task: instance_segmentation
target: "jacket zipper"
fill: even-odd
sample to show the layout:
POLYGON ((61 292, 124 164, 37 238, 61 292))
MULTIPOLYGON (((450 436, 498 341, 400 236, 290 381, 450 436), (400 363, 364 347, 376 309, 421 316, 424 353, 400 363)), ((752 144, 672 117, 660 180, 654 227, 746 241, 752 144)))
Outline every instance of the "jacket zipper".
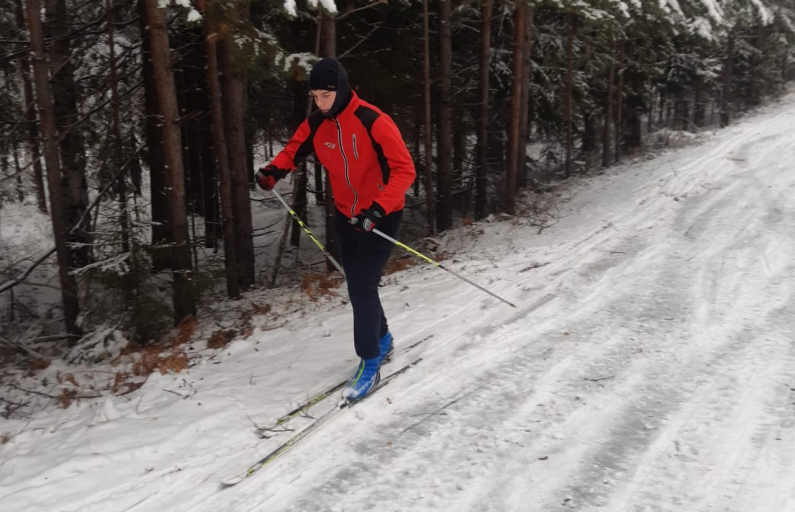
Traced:
POLYGON ((356 134, 354 133, 352 136, 354 156, 356 160, 359 160, 359 158, 357 150, 356 138, 356 134))
POLYGON ((350 180, 349 173, 349 168, 348 161, 343 148, 343 140, 341 126, 337 118, 333 118, 337 126, 338 134, 338 140, 341 154, 343 158, 345 171, 345 177, 347 183, 354 195, 354 200, 351 207, 351 218, 355 217, 355 211, 358 200, 358 195, 350 180))

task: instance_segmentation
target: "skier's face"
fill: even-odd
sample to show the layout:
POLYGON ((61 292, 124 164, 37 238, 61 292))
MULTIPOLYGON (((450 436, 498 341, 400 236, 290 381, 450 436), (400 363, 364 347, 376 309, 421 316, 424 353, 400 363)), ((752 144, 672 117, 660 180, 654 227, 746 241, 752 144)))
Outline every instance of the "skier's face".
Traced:
POLYGON ((336 98, 337 93, 335 91, 319 90, 313 90, 309 93, 313 98, 317 106, 321 111, 325 113, 329 111, 333 105, 336 98))

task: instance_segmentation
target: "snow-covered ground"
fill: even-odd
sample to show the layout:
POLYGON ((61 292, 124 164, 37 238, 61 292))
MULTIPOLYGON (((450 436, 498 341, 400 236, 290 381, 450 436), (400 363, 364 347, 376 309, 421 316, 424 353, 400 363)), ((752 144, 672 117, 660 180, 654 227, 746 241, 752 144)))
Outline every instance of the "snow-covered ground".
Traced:
MULTIPOLYGON (((218 484, 283 443, 293 432, 271 432, 262 440, 254 424, 267 426, 307 397, 348 377, 355 365, 350 329, 350 312, 343 295, 313 302, 299 291, 282 292, 267 315, 254 317, 255 331, 179 375, 153 375, 141 389, 129 395, 76 403, 67 409, 49 407, 25 420, 3 420, 0 429, 9 439, 0 448, 0 510, 5 511, 417 511, 682 511, 795 512, 795 102, 793 94, 695 145, 643 162, 623 165, 566 187, 559 197, 562 216, 557 224, 542 232, 522 221, 483 222, 459 230, 442 240, 458 256, 444 263, 518 305, 513 309, 432 266, 418 266, 386 277, 381 293, 396 341, 396 356, 385 372, 421 358, 420 362, 363 403, 339 415, 287 455, 233 488, 218 484)), ((300 416, 286 426, 297 431, 310 421, 300 416)), ((320 415, 335 399, 309 410, 320 415)))

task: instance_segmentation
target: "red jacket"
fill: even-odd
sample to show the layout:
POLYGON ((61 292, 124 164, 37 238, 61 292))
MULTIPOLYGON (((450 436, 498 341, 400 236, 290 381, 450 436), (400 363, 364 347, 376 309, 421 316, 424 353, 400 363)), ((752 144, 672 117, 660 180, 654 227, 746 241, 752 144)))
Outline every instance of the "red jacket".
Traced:
POLYGON ((375 201, 388 213, 403 209, 405 202, 405 195, 416 175, 412 159, 397 127, 391 118, 376 107, 358 98, 356 94, 351 92, 352 98, 347 107, 335 118, 326 118, 321 111, 314 112, 299 127, 284 149, 270 163, 280 169, 291 171, 313 151, 323 165, 328 170, 336 207, 348 217, 352 217, 369 207, 375 201))

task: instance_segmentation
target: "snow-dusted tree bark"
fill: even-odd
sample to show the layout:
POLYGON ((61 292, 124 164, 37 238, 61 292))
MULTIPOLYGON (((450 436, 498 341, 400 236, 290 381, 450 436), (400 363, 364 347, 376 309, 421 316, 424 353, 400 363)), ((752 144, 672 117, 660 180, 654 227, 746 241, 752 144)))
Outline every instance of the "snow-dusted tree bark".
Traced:
POLYGON ((50 83, 40 14, 42 9, 39 0, 26 0, 26 16, 29 29, 34 78, 41 130, 44 141, 44 156, 47 169, 47 179, 50 202, 50 209, 57 256, 65 323, 70 345, 74 345, 82 333, 77 324, 78 316, 80 312, 76 279, 69 273, 70 257, 67 232, 66 211, 62 195, 62 186, 60 158, 57 134, 56 118, 50 83))
MULTIPOLYGON (((243 290, 250 288, 255 283, 255 273, 251 208, 248 189, 248 168, 244 128, 246 96, 247 72, 236 60, 234 36, 230 29, 223 33, 223 38, 220 42, 219 60, 222 78, 221 82, 224 105, 225 133, 229 158, 232 188, 237 257, 240 274, 240 285, 243 290)), ((233 16, 232 23, 243 19, 247 9, 247 0, 238 0, 235 4, 235 9, 226 11, 233 16)))
MULTIPOLYGON (((23 86, 23 97, 26 122, 28 126, 27 137, 29 153, 33 166, 34 183, 39 211, 43 213, 48 212, 39 144, 39 129, 37 121, 36 110, 34 105, 33 88, 31 81, 29 56, 23 54, 20 64, 20 68, 23 86)), ((22 34, 26 30, 24 10, 21 0, 15 0, 17 26, 22 34)))
POLYGON ((227 293, 230 298, 238 298, 240 291, 232 204, 231 181, 228 154, 224 135, 223 108, 221 98, 221 90, 217 57, 217 45, 218 31, 205 12, 205 23, 208 84, 211 105, 214 147, 217 166, 221 212, 221 219, 223 235, 227 293))
POLYGON ((174 246, 172 254, 174 319, 176 326, 186 315, 196 315, 196 303, 193 287, 192 268, 185 205, 185 193, 181 138, 175 86, 171 60, 165 8, 160 8, 157 0, 145 0, 146 19, 149 29, 152 64, 163 127, 163 147, 167 171, 165 184, 169 209, 169 216, 174 246))
POLYGON ((109 77, 111 96, 111 107, 113 142, 113 164, 111 168, 114 175, 120 173, 116 178, 115 194, 119 205, 119 220, 122 239, 122 252, 130 252, 129 226, 127 210, 126 172, 118 172, 124 164, 123 159, 123 146, 120 117, 120 110, 116 64, 114 33, 115 16, 111 0, 106 0, 106 27, 108 39, 109 59, 109 77))
POLYGON ((160 271, 171 267, 170 248, 166 248, 171 242, 171 229, 168 211, 163 144, 163 135, 158 98, 152 64, 150 29, 146 21, 145 0, 139 0, 142 67, 144 98, 144 131, 147 149, 145 156, 150 179, 151 223, 151 244, 157 248, 151 253, 153 271, 160 271))
POLYGON ((428 6, 429 0, 423 0, 423 53, 424 115, 424 131, 425 135, 424 148, 425 159, 424 166, 424 175, 426 199, 426 211, 429 236, 434 236, 436 232, 436 205, 432 172, 433 164, 431 99, 430 56, 430 48, 429 13, 428 6))
POLYGON ((619 45, 618 64, 617 69, 618 77, 618 81, 616 93, 616 105, 615 128, 615 157, 614 162, 619 163, 621 156, 621 146, 623 138, 623 114, 622 110, 623 106, 624 84, 625 43, 622 40, 619 45))
POLYGON ((574 13, 567 13, 568 24, 566 46, 566 96, 565 100, 566 108, 566 144, 565 175, 567 178, 571 176, 573 135, 572 127, 573 123, 572 99, 573 79, 573 50, 574 28, 576 18, 574 13))
POLYGON ((522 2, 517 2, 514 11, 514 26, 512 68, 512 78, 509 134, 507 154, 507 165, 505 185, 506 212, 512 215, 516 214, 517 163, 520 147, 524 150, 523 143, 519 140, 520 128, 522 93, 524 78, 523 67, 524 59, 523 54, 526 17, 525 13, 526 5, 522 2))
POLYGON ((451 6, 451 0, 439 0, 439 72, 440 92, 439 121, 437 135, 437 156, 438 160, 437 175, 437 209, 436 214, 437 228, 440 232, 452 228, 452 185, 451 180, 452 168, 452 113, 451 109, 452 75, 451 6))
POLYGON ((733 30, 728 35, 726 46, 726 52, 723 71, 723 84, 721 100, 721 127, 729 126, 731 120, 732 98, 733 66, 734 56, 735 34, 733 30))
POLYGON ((83 138, 79 130, 74 126, 80 116, 78 110, 78 86, 74 78, 74 66, 71 52, 69 32, 69 16, 65 0, 45 0, 46 23, 45 28, 50 39, 49 61, 56 127, 58 133, 62 166, 62 185, 64 197, 67 228, 69 242, 76 245, 70 251, 70 265, 76 269, 90 263, 92 256, 91 216, 87 211, 89 202, 86 174, 86 157, 83 138))
POLYGON ((611 165, 611 116, 613 108, 613 89, 614 73, 615 65, 611 63, 608 70, 607 77, 607 85, 604 112, 602 139, 602 166, 607 167, 611 165))
POLYGON ((489 120, 490 68, 492 0, 481 0, 481 19, 480 42, 479 71, 480 80, 479 89, 480 94, 476 167, 476 175, 475 218, 480 219, 485 216, 487 200, 487 151, 489 120))
POLYGON ((522 67, 522 85, 520 111, 519 132, 518 140, 519 140, 517 163, 517 188, 523 188, 527 186, 526 151, 526 146, 528 142, 530 114, 529 109, 529 102, 532 64, 533 15, 534 11, 533 7, 527 5, 524 9, 525 13, 522 53, 523 58, 522 67))

